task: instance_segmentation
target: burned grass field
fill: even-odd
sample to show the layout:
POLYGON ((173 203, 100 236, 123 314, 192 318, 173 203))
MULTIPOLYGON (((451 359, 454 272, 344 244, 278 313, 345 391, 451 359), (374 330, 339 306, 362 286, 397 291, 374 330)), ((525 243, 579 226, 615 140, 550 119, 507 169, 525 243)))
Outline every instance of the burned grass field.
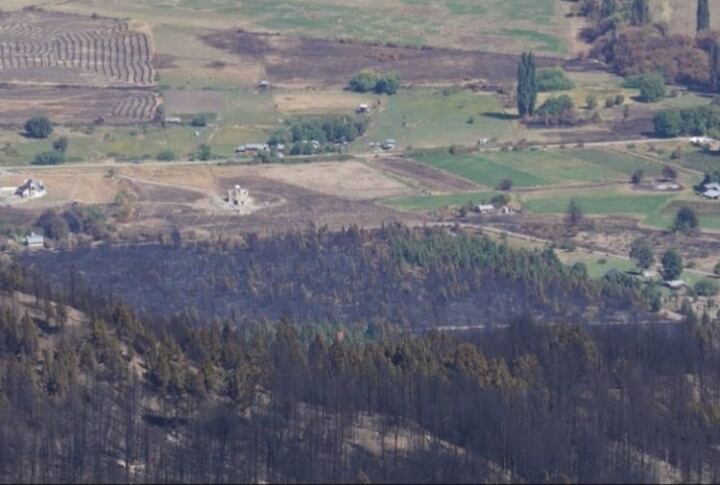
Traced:
MULTIPOLYGON (((251 64, 258 63, 263 64, 270 82, 283 84, 344 85, 354 73, 365 68, 398 72, 405 83, 430 83, 448 81, 459 81, 479 78, 491 83, 500 83, 514 80, 517 68, 517 56, 485 52, 430 48, 415 48, 374 45, 344 41, 327 40, 248 32, 241 30, 227 30, 204 35, 203 40, 213 47, 233 53, 251 64)), ((550 57, 540 57, 538 64, 543 67, 562 64, 562 59, 550 57)))
POLYGON ((12 125, 27 119, 28 114, 42 114, 63 122, 87 123, 100 121, 115 124, 152 121, 159 103, 151 89, 155 86, 154 51, 152 37, 145 28, 127 21, 47 12, 36 9, 27 9, 22 11, 0 14, 0 122, 12 125))

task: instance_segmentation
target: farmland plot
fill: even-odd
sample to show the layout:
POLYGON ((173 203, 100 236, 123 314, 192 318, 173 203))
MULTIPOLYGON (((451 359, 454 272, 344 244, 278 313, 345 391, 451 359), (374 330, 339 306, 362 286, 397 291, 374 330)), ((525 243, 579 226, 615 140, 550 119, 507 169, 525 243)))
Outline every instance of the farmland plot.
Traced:
POLYGON ((154 50, 151 36, 125 21, 46 12, 40 10, 30 9, 17 12, 0 14, 0 82, 3 86, 0 98, 8 101, 0 106, 0 124, 13 124, 23 121, 22 111, 45 115, 60 121, 126 123, 150 121, 154 118, 159 103, 151 90, 155 85, 154 50))

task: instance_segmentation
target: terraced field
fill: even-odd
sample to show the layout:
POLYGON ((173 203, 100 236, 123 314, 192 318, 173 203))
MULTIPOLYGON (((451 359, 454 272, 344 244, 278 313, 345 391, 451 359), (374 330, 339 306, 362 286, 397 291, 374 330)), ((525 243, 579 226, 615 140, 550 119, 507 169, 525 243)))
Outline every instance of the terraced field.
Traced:
POLYGON ((115 124, 145 122, 153 119, 159 103, 151 89, 155 86, 156 73, 153 65, 154 49, 151 36, 122 20, 46 12, 35 8, 9 13, 0 13, 0 82, 3 86, 0 98, 12 101, 0 107, 0 124, 13 124, 19 121, 15 113, 23 110, 57 119, 68 118, 67 113, 74 113, 73 122, 101 121, 115 124), (84 104, 80 117, 78 107, 72 105, 80 97, 84 104))

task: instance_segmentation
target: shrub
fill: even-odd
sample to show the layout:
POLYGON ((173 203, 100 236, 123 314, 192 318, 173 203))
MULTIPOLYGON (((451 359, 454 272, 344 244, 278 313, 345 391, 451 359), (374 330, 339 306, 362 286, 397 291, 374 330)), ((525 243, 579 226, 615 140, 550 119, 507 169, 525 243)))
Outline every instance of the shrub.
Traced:
POLYGON ((400 86, 400 81, 399 74, 387 74, 379 79, 376 84, 374 90, 378 94, 383 94, 392 95, 396 94, 400 86))
POLYGON ((642 180, 644 176, 644 171, 641 169, 635 170, 631 177, 631 183, 634 184, 639 184, 642 180))
POLYGON ((63 152, 52 150, 54 151, 47 151, 39 153, 34 157, 32 164, 35 165, 56 165, 64 163, 66 161, 66 157, 63 152))
POLYGON ((656 102, 665 97, 666 91, 665 80, 661 74, 647 74, 642 76, 639 84, 640 94, 640 100, 644 102, 651 103, 656 102))
POLYGON ((559 91, 572 89, 575 87, 575 83, 567 77, 564 71, 558 67, 546 68, 538 69, 536 75, 538 92, 542 92, 559 91))
POLYGON ((575 109, 574 103, 570 97, 566 95, 548 98, 536 111, 533 120, 546 125, 571 125, 577 123, 577 113, 575 109))
POLYGON ((390 73, 382 75, 370 69, 366 69, 361 71, 349 81, 348 86, 350 90, 363 93, 373 91, 379 94, 385 94, 392 95, 396 93, 400 86, 400 79, 398 74, 394 73, 390 73))
POLYGON ((50 120, 46 117, 34 117, 28 120, 25 124, 25 132, 28 137, 32 138, 43 139, 48 137, 53 131, 53 126, 50 120))
POLYGON ((716 282, 708 279, 704 279, 697 282, 694 287, 697 295, 706 297, 715 296, 718 292, 718 286, 716 282))
POLYGON ((198 151, 197 158, 202 161, 207 161, 211 159, 212 159, 213 155, 210 146, 206 144, 202 144, 199 148, 198 151))
POLYGON ((54 141, 52 145, 54 150, 65 153, 68 147, 69 143, 68 138, 66 137, 62 137, 54 141))
POLYGON ((497 188, 499 190, 508 191, 512 189, 513 185, 513 183, 511 179, 507 178, 503 179, 498 183, 497 188))
POLYGON ((594 95, 588 95, 586 98, 586 105, 587 109, 593 110, 597 108, 598 106, 598 101, 596 96, 594 95))
POLYGON ((624 104, 625 99, 624 95, 620 94, 622 95, 617 95, 614 100, 616 105, 620 105, 624 104))
POLYGON ((191 122, 191 126, 196 127, 204 127, 207 125, 207 121, 205 117, 201 115, 199 115, 192 118, 191 122))
POLYGON ((361 71, 349 81, 349 89, 353 91, 362 93, 369 92, 375 89, 379 79, 379 75, 375 71, 368 69, 367 69, 361 71))
POLYGON ((496 207, 502 207, 506 205, 510 202, 510 197, 506 194, 499 194, 495 196, 490 200, 491 204, 496 207))
POLYGON ((157 154, 157 160, 164 161, 171 161, 176 160, 176 156, 175 153, 169 150, 164 150, 157 154))
POLYGON ((611 108, 615 106, 615 98, 611 97, 607 97, 605 101, 605 107, 607 108, 611 108))
POLYGON ((681 207, 677 213, 673 224, 672 229, 677 232, 681 232, 687 234, 691 234, 695 232, 699 226, 698 219, 693 209, 686 207, 681 207))

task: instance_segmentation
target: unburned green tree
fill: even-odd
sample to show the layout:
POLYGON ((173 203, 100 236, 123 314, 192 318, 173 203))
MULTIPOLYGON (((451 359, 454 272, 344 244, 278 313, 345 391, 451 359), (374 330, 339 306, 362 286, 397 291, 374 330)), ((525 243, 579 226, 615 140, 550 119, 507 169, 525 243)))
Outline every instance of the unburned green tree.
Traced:
POLYGON ((525 118, 533 116, 537 100, 538 87, 537 84, 537 73, 534 56, 532 52, 527 52, 522 54, 518 67, 517 74, 517 102, 518 112, 521 117, 525 118))
POLYGON ((662 276, 665 281, 670 281, 678 279, 683 271, 683 264, 681 256, 674 250, 669 250, 664 253, 661 261, 662 265, 662 276))
POLYGON ((631 246, 629 254, 630 257, 638 268, 645 270, 649 269, 655 261, 653 251, 648 242, 643 239, 638 239, 631 246))

